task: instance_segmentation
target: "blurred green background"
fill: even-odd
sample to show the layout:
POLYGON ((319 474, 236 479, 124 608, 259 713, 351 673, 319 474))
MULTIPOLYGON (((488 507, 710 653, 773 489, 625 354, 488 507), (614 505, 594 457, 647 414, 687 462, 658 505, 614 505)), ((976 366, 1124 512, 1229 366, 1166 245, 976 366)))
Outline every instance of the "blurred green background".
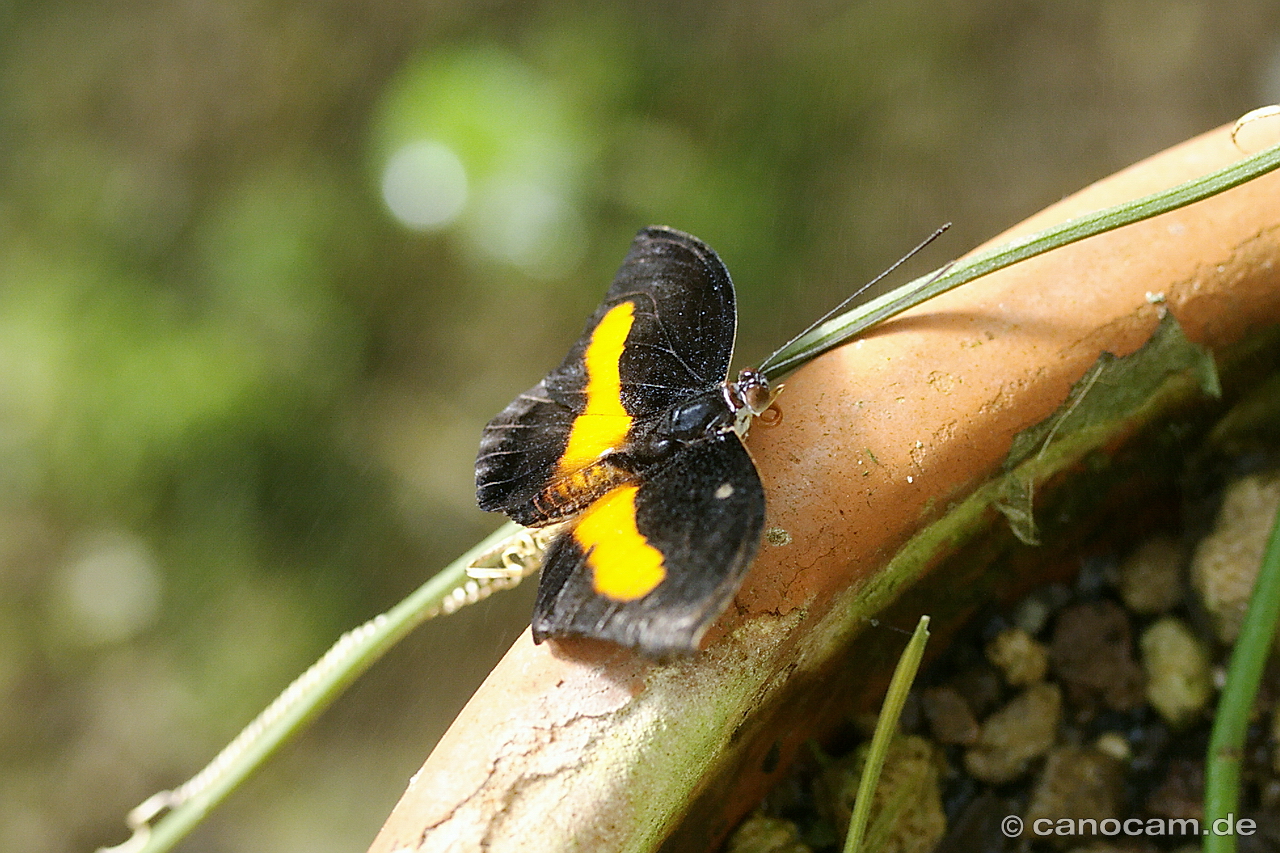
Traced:
MULTIPOLYGON (((1080 4, 969 2, 554 2, 143 0, 68 3, 0 0, 0 850, 81 851, 123 840, 122 815, 154 791, 184 781, 343 630, 386 608, 499 523, 474 508, 473 457, 482 424, 564 355, 641 225, 664 223, 693 232, 717 248, 736 277, 741 300, 740 362, 753 362, 948 219, 956 225, 915 271, 934 266, 1086 183, 1280 96, 1280 5, 1150 0, 1080 4)), ((534 586, 421 628, 183 846, 192 851, 362 850, 452 716, 526 622, 534 586)))

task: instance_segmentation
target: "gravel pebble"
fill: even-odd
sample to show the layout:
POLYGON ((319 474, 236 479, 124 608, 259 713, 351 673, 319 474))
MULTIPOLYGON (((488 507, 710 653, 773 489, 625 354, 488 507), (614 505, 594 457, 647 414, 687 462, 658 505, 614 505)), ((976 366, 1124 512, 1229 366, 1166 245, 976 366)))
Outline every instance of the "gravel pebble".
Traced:
POLYGON ((811 853, 811 848, 803 842, 795 824, 789 820, 761 815, 752 815, 743 821, 731 837, 726 848, 727 853, 811 853))
POLYGON ((1164 776, 1147 798, 1143 809, 1152 816, 1171 819, 1201 819, 1203 815, 1204 781, 1203 761, 1176 759, 1169 763, 1164 776))
POLYGON ((945 685, 924 690, 921 696, 924 714, 929 726, 930 731, 939 743, 950 745, 954 744, 967 745, 974 743, 978 738, 980 729, 973 712, 968 703, 960 693, 953 687, 945 685))
POLYGON ((1073 705, 1088 713, 1097 713, 1099 704, 1118 711, 1126 711, 1139 707, 1144 699, 1143 672, 1134 659, 1131 633, 1127 614, 1113 602, 1102 600, 1068 607, 1059 614, 1052 639, 1050 655, 1054 671, 1063 684, 1073 705))
POLYGON ((1097 751, 1110 756, 1120 761, 1127 761, 1132 758, 1133 750, 1128 740, 1118 732, 1103 732, 1094 742, 1094 747, 1097 751))
POLYGON ((1062 692, 1056 684, 1039 683, 1027 689, 984 721, 977 743, 966 751, 964 758, 965 767, 971 775, 980 780, 995 784, 1009 782, 1024 774, 1033 760, 1043 755, 1053 746, 1062 711, 1062 692))
POLYGON ((1184 595, 1181 573, 1184 558, 1182 546, 1173 538, 1166 536, 1155 536, 1138 546, 1120 566, 1117 587, 1127 607, 1135 613, 1142 615, 1156 615, 1165 613, 1177 605, 1184 595))
MULTIPOLYGON (((1026 824, 1031 825, 1040 820, 1056 821, 1064 819, 1101 821, 1118 817, 1123 783, 1123 764, 1112 757, 1086 747, 1060 746, 1050 751, 1043 770, 1036 781, 1024 818, 1026 824)), ((1069 836, 1055 836, 1053 840, 1060 846, 1067 846, 1073 839, 1069 836)))
POLYGON ((1140 643, 1144 669, 1147 678, 1146 695, 1149 702, 1172 728, 1179 729, 1200 718, 1213 696, 1211 662, 1209 654, 1186 623, 1175 617, 1164 617, 1151 625, 1144 631, 1140 643))
POLYGON ((988 643, 985 650, 987 659, 1000 670, 1007 684, 1014 687, 1026 686, 1043 680, 1048 670, 1049 655, 1046 647, 1021 628, 1015 627, 1003 630, 988 643))
POLYGON ((955 676, 949 682, 964 698, 975 715, 980 718, 988 714, 998 706, 1002 699, 1003 689, 999 673, 985 662, 980 664, 965 667, 955 676))
POLYGON ((1212 533, 1200 541, 1195 550, 1191 565, 1191 580, 1206 610, 1210 613, 1219 641, 1228 646, 1237 638, 1251 592, 1255 583, 1268 536, 1280 504, 1280 474, 1244 476, 1227 487, 1212 533))
MULTIPOLYGON (((866 836, 868 848, 894 853, 931 853, 946 830, 946 819, 942 804, 939 777, 945 762, 939 748, 924 738, 916 736, 897 736, 890 746, 873 799, 871 814, 866 836)), ((846 835, 869 744, 864 744, 854 755, 834 763, 823 771, 815 785, 818 798, 840 838, 846 835)))

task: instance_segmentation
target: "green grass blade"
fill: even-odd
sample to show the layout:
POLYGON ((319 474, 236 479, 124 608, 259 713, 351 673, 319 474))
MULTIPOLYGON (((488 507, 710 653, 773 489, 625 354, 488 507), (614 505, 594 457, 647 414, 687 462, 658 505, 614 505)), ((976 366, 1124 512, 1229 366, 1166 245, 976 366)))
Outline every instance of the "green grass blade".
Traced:
POLYGON ((1238 638, 1231 654, 1226 683, 1218 705, 1206 760, 1204 828, 1210 832, 1205 837, 1204 850, 1208 853, 1229 853, 1236 849, 1235 833, 1218 835, 1212 831, 1214 822, 1232 815, 1238 820, 1239 791, 1242 759, 1250 716, 1273 641, 1280 612, 1280 513, 1278 511, 1238 638))
POLYGON ((167 851, 190 832, 204 817, 293 735, 324 709, 388 650, 424 620, 484 597, 495 586, 468 578, 467 570, 475 559, 522 529, 510 522, 440 572, 389 611, 344 634, 318 662, 296 679, 202 771, 178 788, 155 795, 131 813, 129 823, 135 834, 121 845, 106 849, 116 853, 160 853, 167 851), (152 818, 168 809, 153 826, 152 818))
POLYGON ((844 848, 844 853, 857 853, 863 840, 869 819, 872 801, 890 744, 897 730, 902 709, 920 665, 929 634, 928 628, 930 616, 922 615, 895 669, 880 713, 860 780, 844 848))
POLYGON ((817 356, 841 345, 867 329, 931 298, 989 273, 1054 249, 1197 202, 1254 179, 1280 166, 1280 144, 1197 179, 1151 195, 1079 217, 967 258, 939 272, 930 273, 828 321, 769 358, 758 368, 769 381, 775 381, 817 356))

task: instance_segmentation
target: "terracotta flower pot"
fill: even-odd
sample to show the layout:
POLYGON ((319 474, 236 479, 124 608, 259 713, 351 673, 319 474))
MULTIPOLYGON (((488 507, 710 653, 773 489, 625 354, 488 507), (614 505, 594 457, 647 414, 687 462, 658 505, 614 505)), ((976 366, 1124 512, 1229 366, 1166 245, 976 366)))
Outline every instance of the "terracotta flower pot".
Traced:
MULTIPOLYGON (((778 425, 753 429, 750 444, 768 491, 770 537, 734 604, 695 658, 659 665, 607 645, 578 642, 533 646, 526 632, 491 674, 413 780, 370 850, 501 851, 709 849, 779 776, 795 751, 858 701, 873 703, 903 637, 884 630, 866 630, 872 616, 910 628, 921 609, 965 611, 1020 580, 1017 557, 998 579, 983 578, 979 556, 995 549, 983 531, 1011 543, 992 488, 1018 433, 1051 417, 1103 352, 1125 357, 1144 347, 1166 311, 1176 317, 1189 340, 1210 349, 1228 381, 1259 330, 1280 322, 1280 175, 1273 174, 1206 201, 1051 253, 941 296, 802 369, 787 381, 778 425)), ((999 241, 1200 176, 1242 156, 1223 128, 1144 161, 1042 212, 1001 237, 999 241)), ((1129 417, 1064 463, 1064 470, 1101 446, 1111 461, 1142 446, 1146 428, 1169 413, 1216 405, 1176 372, 1129 417)), ((1021 550, 1048 565, 1052 552, 1021 550)), ((1096 510, 1116 498, 1099 490, 1096 510)))

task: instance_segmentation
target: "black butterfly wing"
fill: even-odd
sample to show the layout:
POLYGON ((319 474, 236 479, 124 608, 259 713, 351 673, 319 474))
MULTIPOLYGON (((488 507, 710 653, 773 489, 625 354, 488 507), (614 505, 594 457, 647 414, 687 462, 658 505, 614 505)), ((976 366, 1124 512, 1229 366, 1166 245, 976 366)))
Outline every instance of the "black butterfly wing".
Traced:
POLYGON ((657 657, 696 650, 700 637, 732 599, 758 548, 766 513, 763 488, 750 456, 735 433, 726 433, 685 449, 636 486, 619 487, 590 506, 550 548, 544 561, 532 625, 535 642, 557 636, 586 636, 607 639, 657 657))
POLYGON ((635 304, 635 323, 621 361, 623 405, 636 417, 663 412, 681 401, 725 382, 731 361, 736 331, 735 293, 727 269, 713 250, 693 236, 669 228, 651 227, 638 233, 605 298, 600 315, 609 307, 628 300, 635 304))
POLYGON ((674 404, 724 382, 731 359, 736 325, 734 290, 727 271, 713 250, 692 236, 670 229, 653 227, 639 232, 603 301, 562 364, 531 389, 518 397, 485 427, 476 463, 477 497, 481 509, 504 512, 516 522, 530 526, 547 524, 577 513, 603 490, 634 475, 590 462, 624 445, 633 423, 657 418, 674 404), (593 464, 593 470, 572 476, 593 464))

